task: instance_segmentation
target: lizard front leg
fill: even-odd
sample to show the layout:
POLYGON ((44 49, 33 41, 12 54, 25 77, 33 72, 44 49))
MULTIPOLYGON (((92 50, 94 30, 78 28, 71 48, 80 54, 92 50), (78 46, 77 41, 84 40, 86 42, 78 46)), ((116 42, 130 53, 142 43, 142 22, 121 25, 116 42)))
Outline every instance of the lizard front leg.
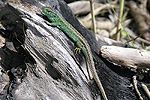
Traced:
POLYGON ((57 26, 59 24, 57 23, 53 23, 55 22, 51 23, 48 21, 44 21, 45 23, 51 26, 57 26))

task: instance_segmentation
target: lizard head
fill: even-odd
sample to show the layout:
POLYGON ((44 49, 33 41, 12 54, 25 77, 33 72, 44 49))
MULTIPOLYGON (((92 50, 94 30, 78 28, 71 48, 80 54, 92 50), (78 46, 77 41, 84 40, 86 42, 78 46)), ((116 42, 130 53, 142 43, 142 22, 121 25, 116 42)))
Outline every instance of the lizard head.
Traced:
POLYGON ((42 10, 43 14, 47 16, 50 21, 55 22, 56 21, 58 16, 56 15, 58 14, 56 10, 49 7, 42 7, 42 10))

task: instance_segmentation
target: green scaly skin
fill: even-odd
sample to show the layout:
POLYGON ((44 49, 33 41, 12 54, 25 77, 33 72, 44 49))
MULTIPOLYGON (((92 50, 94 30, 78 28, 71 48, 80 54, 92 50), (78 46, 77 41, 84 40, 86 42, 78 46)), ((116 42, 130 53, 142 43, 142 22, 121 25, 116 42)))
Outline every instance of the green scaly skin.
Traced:
POLYGON ((107 100, 107 98, 104 90, 97 74, 96 71, 95 66, 94 68, 94 63, 90 48, 90 47, 88 43, 82 35, 70 24, 64 19, 61 16, 56 10, 49 7, 42 7, 42 10, 43 14, 47 16, 47 18, 52 22, 44 21, 49 25, 54 26, 58 28, 64 32, 65 34, 71 38, 73 42, 75 42, 78 48, 77 50, 80 50, 81 49, 86 58, 87 62, 88 65, 94 78, 94 79, 96 82, 101 92, 104 99, 107 100))

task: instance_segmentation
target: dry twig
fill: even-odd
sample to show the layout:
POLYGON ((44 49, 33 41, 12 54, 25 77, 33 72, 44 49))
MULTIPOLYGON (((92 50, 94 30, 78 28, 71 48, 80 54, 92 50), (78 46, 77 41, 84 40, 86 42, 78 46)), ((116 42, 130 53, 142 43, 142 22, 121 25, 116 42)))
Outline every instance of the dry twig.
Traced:
POLYGON ((150 92, 145 84, 141 83, 143 84, 141 84, 143 89, 149 98, 150 100, 150 92))
POLYGON ((140 100, 144 100, 143 99, 137 87, 137 83, 136 76, 133 76, 133 85, 135 89, 135 91, 136 91, 138 95, 140 100))

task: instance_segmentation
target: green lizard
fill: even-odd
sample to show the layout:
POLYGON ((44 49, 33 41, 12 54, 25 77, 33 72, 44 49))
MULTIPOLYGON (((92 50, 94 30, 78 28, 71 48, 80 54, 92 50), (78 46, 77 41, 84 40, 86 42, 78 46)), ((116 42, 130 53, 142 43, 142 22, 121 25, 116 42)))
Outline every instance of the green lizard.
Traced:
POLYGON ((83 54, 84 54, 87 61, 87 63, 90 68, 92 74, 101 92, 104 99, 105 100, 107 100, 107 97, 100 81, 95 69, 94 64, 93 58, 92 56, 90 47, 88 43, 82 35, 70 24, 64 19, 61 16, 55 9, 48 7, 42 7, 42 10, 43 14, 47 16, 47 18, 52 22, 44 21, 49 25, 54 26, 58 28, 64 32, 67 36, 71 38, 73 42, 75 42, 78 48, 77 50, 82 50, 83 54))

